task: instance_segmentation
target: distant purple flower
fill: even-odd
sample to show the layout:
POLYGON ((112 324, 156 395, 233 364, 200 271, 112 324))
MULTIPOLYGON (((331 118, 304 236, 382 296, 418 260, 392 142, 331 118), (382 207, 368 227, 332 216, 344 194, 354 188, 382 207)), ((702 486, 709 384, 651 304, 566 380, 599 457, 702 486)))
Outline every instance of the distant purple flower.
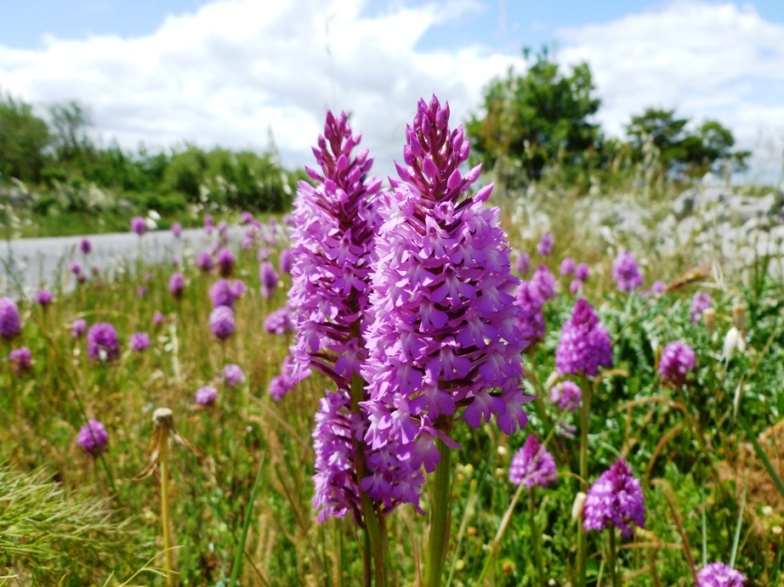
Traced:
POLYGON ((206 273, 212 270, 213 266, 213 261, 212 257, 209 252, 205 251, 201 251, 197 254, 196 265, 200 271, 206 273))
POLYGON ((599 366, 610 367, 613 363, 611 341, 604 326, 600 323, 595 311, 583 297, 576 302, 571 318, 564 325, 558 347, 556 351, 556 366, 561 373, 574 375, 583 374, 587 376, 597 376, 599 366))
POLYGON ((521 335, 529 346, 543 339, 545 334, 545 322, 542 308, 545 301, 538 287, 530 281, 522 281, 518 287, 516 293, 515 302, 521 309, 517 317, 517 326, 521 335))
POLYGON ((255 238, 253 234, 247 233, 242 237, 240 244, 242 250, 248 250, 252 248, 255 243, 255 238))
POLYGON ((228 364, 224 366, 223 373, 225 381, 228 386, 233 387, 237 385, 245 380, 245 375, 242 369, 238 365, 234 364, 228 364))
POLYGON ((212 386, 207 385, 201 387, 196 391, 195 398, 195 402, 200 405, 205 406, 212 406, 215 402, 217 398, 218 394, 218 390, 212 386))
POLYGON ((228 231, 229 226, 227 221, 225 220, 221 220, 218 224, 217 229, 219 234, 221 235, 225 235, 228 231))
POLYGON ((177 272, 171 275, 168 286, 170 292, 175 299, 181 299, 183 292, 185 288, 185 279, 182 273, 177 272))
POLYGON ((530 489, 536 486, 547 487, 556 481, 556 465, 552 456, 532 433, 530 434, 523 445, 514 456, 509 471, 509 480, 515 485, 523 484, 530 489))
POLYGON ((71 325, 71 333, 74 338, 81 338, 85 333, 87 329, 87 325, 85 319, 75 319, 71 325))
POLYGON ((137 289, 137 296, 140 298, 144 298, 148 289, 144 286, 138 286, 137 289))
POLYGON ((150 341, 149 337, 146 333, 136 332, 131 335, 129 345, 132 350, 138 353, 142 352, 150 347, 150 341))
POLYGON ((585 263, 580 263, 576 268, 575 273, 575 277, 581 281, 585 282, 588 278, 590 274, 590 267, 585 263))
POLYGON ((695 358, 695 354, 691 347, 682 341, 676 341, 666 345, 662 353, 659 364, 658 370, 663 380, 670 382, 679 388, 685 381, 686 376, 688 372, 694 369, 696 363, 695 358))
POLYGON ((530 257, 527 252, 523 251, 517 251, 516 257, 515 268, 516 272, 520 275, 524 275, 528 273, 530 266, 530 257))
POLYGON ((12 371, 17 375, 21 375, 30 371, 32 367, 32 354, 29 348, 23 346, 10 352, 8 358, 11 364, 12 371))
POLYGON ((582 393, 580 387, 575 383, 571 381, 564 381, 557 384, 551 388, 551 393, 550 400, 552 404, 557 404, 558 408, 563 410, 565 409, 572 412, 576 411, 580 406, 582 399, 582 393))
POLYGON ((561 276, 566 276, 574 274, 576 269, 574 259, 570 258, 571 257, 567 257, 562 260, 560 267, 560 272, 561 276))
POLYGON ((139 236, 142 236, 147 230, 147 225, 144 217, 137 216, 132 218, 131 223, 131 231, 135 233, 139 236))
POLYGON ((242 280, 236 279, 231 282, 230 287, 232 295, 235 299, 235 300, 243 296, 246 290, 246 285, 242 280))
POLYGON ((269 384, 268 391, 275 401, 279 401, 289 392, 294 389, 296 383, 293 378, 291 360, 289 356, 286 356, 283 361, 280 374, 272 378, 269 384))
POLYGON ((220 340, 225 340, 234 334, 235 328, 234 312, 229 306, 221 305, 214 308, 210 315, 210 325, 212 333, 220 340))
POLYGON ((0 297, 0 338, 8 340, 18 335, 21 331, 21 322, 19 312, 16 303, 10 297, 0 297))
POLYGON ((571 294, 576 295, 580 290, 584 282, 578 279, 573 279, 570 283, 569 289, 571 294))
POLYGON ((86 255, 90 254, 92 247, 91 243, 88 238, 84 237, 83 237, 80 243, 80 249, 83 254, 86 255))
POLYGON ((287 213, 282 216, 281 220, 282 224, 288 227, 294 227, 295 223, 293 215, 289 213, 287 213))
POLYGON ((226 277, 230 276, 234 270, 235 262, 235 257, 231 250, 227 248, 221 248, 217 254, 217 262, 221 276, 226 277))
POLYGON ((214 227, 213 223, 213 219, 212 215, 208 214, 207 213, 204 217, 204 229, 207 234, 211 234, 214 227))
POLYGON ((271 297, 274 293, 277 287, 279 278, 277 273, 271 263, 265 262, 260 265, 259 271, 259 275, 261 282, 261 295, 265 298, 271 297))
POLYGON ((269 259, 270 255, 270 253, 268 249, 264 247, 262 247, 258 249, 257 254, 257 259, 259 263, 261 263, 269 259))
POLYGON ((587 530, 602 530, 610 526, 620 529, 622 538, 629 539, 633 534, 630 524, 634 524, 641 528, 645 528, 645 516, 646 512, 642 490, 639 482, 632 474, 628 464, 623 459, 619 459, 606 471, 599 478, 590 488, 585 501, 583 517, 583 527, 587 530))
POLYGON ((120 347, 116 331, 112 325, 108 323, 95 323, 89 330, 87 334, 87 347, 89 356, 93 359, 98 359, 102 361, 110 361, 118 358, 120 354, 120 347))
POLYGON ((244 211, 241 213, 240 220, 241 224, 248 224, 252 222, 253 218, 252 214, 248 211, 244 211))
POLYGON ((143 278, 145 282, 151 282, 154 278, 153 274, 150 272, 146 272, 143 278))
POLYGON ((294 325, 292 319, 291 312, 288 306, 284 306, 270 313, 265 319, 264 326, 266 332, 283 335, 294 331, 294 325))
POLYGON ((69 264, 69 270, 76 275, 78 275, 82 273, 82 268, 79 262, 74 261, 69 264))
POLYGON ((743 587, 746 579, 744 575, 730 566, 720 562, 716 562, 707 565, 701 569, 697 576, 697 583, 696 587, 743 587))
POLYGON ((77 436, 77 443, 82 449, 96 458, 100 453, 105 451, 108 443, 108 434, 103 424, 99 420, 91 419, 88 423, 81 428, 77 436))
POLYGON ((229 280, 224 279, 220 279, 211 286, 209 290, 209 296, 215 309, 220 306, 226 306, 233 309, 234 307, 235 300, 238 296, 235 295, 235 288, 229 280))
POLYGON ((291 250, 288 248, 286 248, 281 251, 279 259, 279 268, 281 272, 287 274, 291 274, 292 269, 293 265, 293 256, 291 250))
POLYGON ((556 278, 555 278, 547 266, 542 264, 537 267, 530 281, 538 290, 541 296, 544 301, 552 299, 555 297, 556 278))
MULTIPOLYGON (((521 310, 513 295, 520 282, 512 273, 509 245, 500 224, 500 209, 484 207, 494 185, 469 193, 481 170, 479 165, 463 175, 460 168, 469 157, 470 143, 461 127, 449 130, 449 104, 441 105, 435 95, 429 103, 420 99, 413 124, 407 127, 403 158, 405 164, 396 164, 400 181, 390 179, 391 191, 381 193, 378 208, 382 223, 376 235, 370 300, 372 317, 366 335, 369 357, 362 370, 371 398, 363 404, 370 420, 364 439, 372 449, 397 454, 396 462, 413 470, 433 471, 440 459, 437 438, 451 447, 457 446, 441 424, 446 417, 459 415, 474 429, 492 419, 507 435, 524 426, 528 420, 522 405, 530 399, 523 395, 521 353, 526 343, 517 326, 521 310)), ((379 475, 372 475, 361 483, 371 497, 390 497, 390 488, 379 475)))
POLYGON ((164 323, 165 319, 164 315, 160 312, 156 311, 153 316, 153 323, 156 325, 160 325, 164 323))
POLYGON ((658 280, 652 284, 651 291, 653 293, 660 294, 664 292, 666 287, 666 283, 662 281, 658 280))
POLYGON ((693 296, 691 308, 691 322, 696 323, 700 318, 704 311, 712 306, 712 298, 707 292, 698 292, 693 296))
POLYGON ((622 292, 630 292, 638 289, 642 286, 643 280, 636 260, 633 254, 628 251, 622 251, 615 259, 613 263, 612 273, 613 277, 617 284, 618 290, 622 292))
POLYGON ((181 264, 181 258, 177 256, 173 256, 171 260, 173 266, 175 267, 179 267, 181 264))
POLYGON ((182 227, 180 223, 174 223, 171 227, 171 231, 176 239, 180 239, 181 237, 182 231, 182 227))
POLYGON ((53 299, 51 292, 45 289, 40 289, 42 290, 37 291, 34 298, 35 303, 45 307, 52 303, 53 299))
POLYGON ((553 234, 548 232, 541 239, 537 245, 537 253, 541 256, 550 256, 554 242, 554 238, 553 234))

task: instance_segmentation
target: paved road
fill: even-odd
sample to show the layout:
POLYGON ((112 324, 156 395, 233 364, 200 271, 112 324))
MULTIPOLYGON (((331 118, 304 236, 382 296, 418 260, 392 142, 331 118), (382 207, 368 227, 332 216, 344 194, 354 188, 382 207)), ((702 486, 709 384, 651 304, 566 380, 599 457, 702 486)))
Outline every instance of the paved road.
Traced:
MULTIPOLYGON (((81 237, 63 237, 19 239, 4 243, 0 240, 0 292, 6 294, 18 293, 18 282, 29 292, 43 286, 56 290, 58 279, 62 279, 63 289, 70 289, 74 284, 74 280, 69 274, 69 266, 72 261, 78 261, 87 273, 92 267, 111 273, 114 268, 127 261, 134 261, 140 257, 149 262, 167 261, 176 256, 182 257, 184 253, 206 247, 217 238, 215 230, 210 237, 201 229, 183 230, 181 239, 176 239, 169 230, 151 231, 140 237, 131 232, 94 235, 88 237, 92 245, 92 252, 86 257, 79 251, 81 237), (9 270, 13 272, 14 278, 9 274, 9 270)), ((243 231, 238 227, 231 227, 230 234, 232 242, 238 240, 243 231)))

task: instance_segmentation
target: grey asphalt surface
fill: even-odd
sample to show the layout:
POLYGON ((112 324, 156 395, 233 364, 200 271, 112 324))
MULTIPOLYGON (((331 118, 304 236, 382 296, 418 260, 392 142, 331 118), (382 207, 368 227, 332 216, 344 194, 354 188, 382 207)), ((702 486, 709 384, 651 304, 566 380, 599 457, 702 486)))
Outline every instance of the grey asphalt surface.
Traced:
MULTIPOLYGON (((44 286, 50 289, 67 291, 74 287, 75 280, 69 269, 70 262, 76 261, 80 263, 87 274, 94 267, 111 276, 117 267, 140 258, 148 262, 159 262, 171 260, 175 256, 183 257, 187 252, 200 250, 215 242, 218 233, 214 231, 209 237, 202 228, 183 230, 179 240, 168 230, 149 231, 142 237, 130 232, 87 236, 92 245, 92 252, 86 256, 82 254, 79 247, 83 237, 61 237, 22 239, 0 242, 0 294, 18 296, 21 286, 27 294, 44 286)), ((231 227, 230 237, 232 241, 239 239, 242 232, 240 227, 231 227)))

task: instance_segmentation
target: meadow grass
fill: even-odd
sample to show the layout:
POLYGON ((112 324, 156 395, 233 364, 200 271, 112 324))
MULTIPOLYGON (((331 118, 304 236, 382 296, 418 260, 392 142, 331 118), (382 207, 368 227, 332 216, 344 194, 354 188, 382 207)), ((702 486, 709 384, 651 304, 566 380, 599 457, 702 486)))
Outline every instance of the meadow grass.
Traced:
MULTIPOLYGON (((139 476, 148 467, 155 409, 171 408, 175 430, 186 442, 172 443, 169 501, 176 582, 182 585, 227 585, 233 573, 243 585, 360 585, 364 578, 362 538, 349 518, 318 524, 311 504, 313 464, 311 437, 314 413, 328 381, 315 374, 277 403, 266 392, 270 379, 279 373, 293 335, 272 335, 264 330, 264 317, 285 304, 290 277, 284 274, 273 297, 260 296, 257 251, 236 248, 236 276, 249 286, 236 305, 236 334, 223 343, 210 334, 208 289, 219 277, 197 272, 193 251, 171 251, 184 259, 187 284, 182 299, 174 300, 167 287, 172 265, 125 266, 112 282, 100 276, 59 295, 48 309, 21 300, 24 328, 19 338, 3 343, 3 355, 22 345, 30 347, 35 362, 32 374, 13 375, 7 363, 0 372, 0 452, 6 461, 0 472, 0 555, 7 584, 76 585, 165 585, 159 475, 139 476), (73 339, 69 325, 76 318, 113 324, 121 337, 121 359, 105 363, 88 358, 84 339, 73 339), (109 433, 108 450, 96 459, 74 443, 78 431, 91 417, 103 422, 109 433), (242 366, 247 380, 233 389, 223 382, 222 367, 230 362, 242 366), (194 392, 207 383, 219 388, 218 402, 210 408, 195 404, 194 392), (130 350, 127 343, 132 332, 148 332, 153 345, 141 354, 130 350), (166 321, 154 325, 153 313, 162 312, 166 321)), ((625 584, 651 586, 692 585, 692 566, 731 558, 753 585, 776 585, 781 579, 784 502, 743 425, 759 438, 774 473, 780 475, 777 423, 784 408, 784 344, 782 283, 770 279, 765 258, 756 266, 709 270, 703 279, 660 295, 619 294, 611 283, 608 245, 571 216, 563 199, 549 208, 557 244, 547 259, 533 256, 535 238, 521 239, 520 226, 511 224, 516 200, 508 196, 500 200, 510 241, 556 272, 564 255, 589 263, 593 271, 582 293, 595 305, 613 340, 615 367, 594 382, 590 414, 589 479, 591 483, 620 456, 625 457, 642 483, 648 510, 646 528, 618 546, 619 567, 625 584), (664 344, 677 340, 687 341, 696 351, 697 368, 682 389, 664 384, 655 370, 664 344), (692 324, 689 307, 695 291, 710 291, 716 312, 716 329, 709 333, 702 319, 692 324), (745 306, 744 349, 722 360, 724 336, 733 324, 733 306, 745 306)), ((569 585, 575 565, 577 526, 570 513, 580 485, 576 478, 579 436, 568 435, 569 426, 579 426, 578 414, 561 413, 548 399, 560 331, 575 302, 567 279, 559 279, 559 293, 545 305, 546 338, 525 352, 526 389, 541 398, 527 406, 531 421, 525 430, 507 438, 494 426, 454 428, 462 448, 453 455, 452 537, 446 559, 447 585, 569 585), (531 496, 522 494, 498 533, 517 488, 507 480, 510 460, 530 432, 546 439, 558 466, 558 483, 531 496), (541 540, 541 564, 537 565, 532 532, 541 540)), ((405 506, 388 518, 390 585, 416 585, 422 574, 428 518, 405 506)), ((699 261, 686 249, 664 259, 653 250, 634 251, 645 261, 646 289, 655 279, 671 282, 699 261)), ((588 585, 610 584, 606 565, 607 533, 588 533, 588 585)), ((275 266, 286 238, 269 247, 275 266)))

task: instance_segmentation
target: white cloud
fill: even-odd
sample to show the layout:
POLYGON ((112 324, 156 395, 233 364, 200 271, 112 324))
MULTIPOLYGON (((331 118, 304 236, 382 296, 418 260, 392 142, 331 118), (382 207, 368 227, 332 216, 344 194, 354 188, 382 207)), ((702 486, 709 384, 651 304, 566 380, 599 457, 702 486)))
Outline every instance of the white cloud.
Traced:
POLYGON ((599 24, 559 29, 556 33, 562 45, 557 57, 564 63, 589 62, 595 77, 598 93, 604 102, 598 118, 610 133, 621 135, 632 114, 639 113, 647 106, 671 108, 698 121, 715 117, 732 129, 741 148, 756 149, 755 172, 774 180, 781 168, 781 149, 775 158, 764 145, 772 141, 781 146, 784 134, 784 25, 765 21, 751 5, 740 7, 732 3, 684 2, 673 1, 647 11, 599 24))
MULTIPOLYGON (((377 174, 392 172, 391 159, 400 158, 405 124, 413 118, 417 99, 434 93, 450 101, 455 123, 480 106, 484 84, 511 66, 523 67, 518 51, 506 54, 469 41, 461 50, 421 50, 420 41, 445 22, 484 10, 477 0, 378 3, 370 0, 216 0, 192 14, 167 17, 155 33, 141 37, 96 36, 68 41, 47 37, 42 49, 21 50, 0 46, 0 88, 41 105, 75 98, 89 105, 104 139, 116 137, 124 147, 133 148, 140 142, 167 147, 191 140, 204 146, 265 149, 270 128, 288 166, 311 162, 310 148, 321 129, 326 107, 353 112, 353 127, 364 132, 364 143, 375 154, 377 174), (370 13, 368 8, 381 5, 387 9, 370 13)), ((784 25, 766 22, 753 7, 702 1, 674 2, 604 23, 557 29, 558 59, 565 63, 590 62, 603 103, 599 118, 609 132, 620 136, 630 116, 650 105, 672 108, 695 119, 717 118, 733 129, 740 147, 758 149, 757 168, 781 166, 766 145, 784 143, 784 25)))
POLYGON ((482 86, 491 78, 521 60, 469 46, 457 51, 420 51, 416 45, 429 30, 450 18, 480 9, 472 0, 450 3, 449 7, 435 3, 416 6, 395 4, 380 14, 368 17, 365 0, 279 0, 271 3, 254 0, 217 0, 188 15, 168 16, 158 30, 148 36, 126 39, 115 36, 94 36, 72 42, 47 37, 42 50, 19 50, 0 46, 0 88, 41 105, 75 98, 91 107, 96 124, 106 139, 116 137, 122 145, 133 149, 140 141, 161 147, 195 140, 199 145, 265 149, 270 127, 288 166, 311 162, 310 147, 320 132, 326 107, 353 112, 353 126, 364 133, 364 143, 377 157, 376 173, 392 171, 391 158, 401 158, 405 124, 413 118, 417 99, 434 93, 450 102, 455 122, 461 120, 480 103, 482 86))

